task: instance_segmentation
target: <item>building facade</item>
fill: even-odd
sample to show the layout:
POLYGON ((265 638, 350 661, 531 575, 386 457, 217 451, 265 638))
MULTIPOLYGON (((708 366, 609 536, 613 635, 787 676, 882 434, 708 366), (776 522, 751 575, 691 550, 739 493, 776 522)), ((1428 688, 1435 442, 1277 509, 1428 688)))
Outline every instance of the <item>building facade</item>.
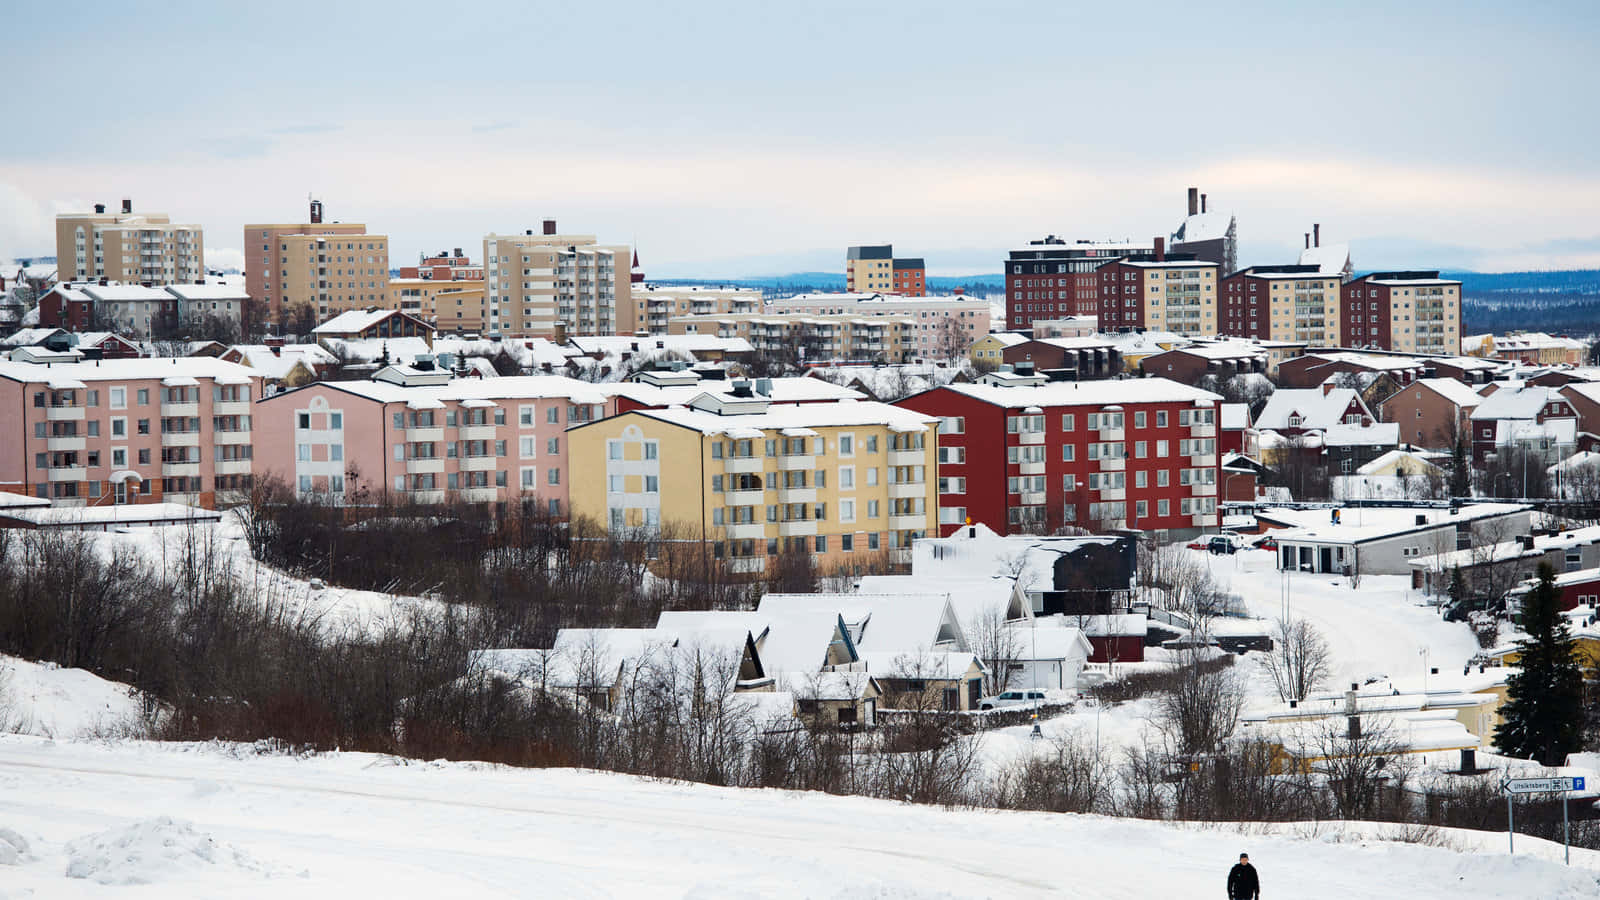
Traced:
POLYGON ((370 381, 320 382, 274 395, 257 405, 263 433, 259 442, 258 472, 284 480, 299 496, 323 498, 340 505, 360 495, 385 495, 421 504, 452 502, 502 502, 518 498, 530 499, 547 515, 565 516, 573 455, 566 439, 567 428, 612 414, 616 403, 590 384, 559 376, 522 376, 485 379, 454 379, 444 371, 418 371, 394 365, 370 381))
POLYGON ((188 284, 154 286, 95 283, 59 283, 39 299, 39 325, 77 331, 108 330, 140 340, 163 339, 182 335, 186 328, 237 332, 248 300, 239 289, 223 285, 188 284))
POLYGON ((699 315, 751 314, 764 312, 762 291, 748 288, 693 286, 668 286, 642 283, 632 287, 631 293, 634 304, 635 327, 640 331, 663 334, 667 331, 669 319, 675 316, 699 315))
POLYGON ((104 204, 95 205, 93 213, 57 215, 55 220, 58 279, 62 281, 110 281, 141 285, 202 282, 205 275, 203 230, 200 226, 173 224, 167 214, 134 214, 131 200, 124 199, 121 214, 106 213, 104 204))
POLYGON ((723 338, 744 338, 756 354, 795 354, 799 360, 810 362, 903 362, 913 357, 917 320, 894 316, 820 315, 791 313, 782 315, 765 314, 682 316, 669 319, 667 332, 672 335, 712 335, 723 338))
POLYGON ((1164 254, 1164 240, 1159 238, 1148 243, 1080 240, 1073 243, 1052 235, 1010 251, 1005 262, 1006 288, 1006 329, 1029 329, 1035 319, 1055 319, 1071 315, 1094 316, 1098 314, 1100 292, 1099 267, 1115 259, 1155 260, 1159 246, 1164 254))
POLYGON ((556 220, 545 220, 539 235, 530 228, 521 235, 488 234, 484 239, 487 307, 486 331, 509 337, 555 337, 559 323, 568 337, 578 336, 632 334, 638 327, 631 291, 631 249, 626 245, 601 245, 594 235, 559 235, 556 220))
POLYGON ((1131 526, 1179 537, 1216 526, 1219 463, 1216 445, 1218 395, 1160 378, 1121 381, 1052 383, 1011 387, 988 384, 955 384, 912 396, 896 404, 940 419, 938 482, 940 534, 945 536, 970 519, 1001 533, 1049 533, 1067 524, 1099 531, 1131 526))
POLYGON ((477 333, 483 331, 487 306, 485 281, 421 278, 392 278, 388 281, 386 306, 433 322, 440 331, 452 331, 458 333, 477 333))
POLYGON ((246 224, 243 229, 246 293, 259 304, 268 322, 282 324, 293 308, 311 306, 319 322, 342 311, 384 303, 388 299, 389 243, 386 235, 368 234, 364 223, 324 223, 321 202, 312 201, 308 224, 246 224))
POLYGON ((1222 278, 1221 291, 1220 333, 1232 336, 1316 346, 1339 346, 1341 339, 1341 279, 1336 275, 1323 275, 1314 265, 1254 266, 1222 278))
POLYGON ((1208 261, 1167 259, 1158 251, 1158 258, 1147 261, 1128 259, 1107 263, 1096 270, 1099 286, 1098 321, 1101 331, 1129 331, 1137 329, 1203 336, 1219 334, 1218 264, 1208 261))
POLYGON ((813 293, 773 300, 765 308, 767 314, 847 315, 897 318, 905 324, 906 349, 916 358, 943 358, 968 353, 972 344, 989 332, 992 309, 987 300, 962 296, 904 298, 877 294, 813 293))
POLYGON ((1454 356, 1461 352, 1462 324, 1461 281, 1440 278, 1437 271, 1374 272, 1346 282, 1342 288, 1340 346, 1454 356))
POLYGON ((1234 215, 1208 211, 1208 195, 1199 192, 1198 188, 1189 187, 1187 216, 1170 237, 1169 248, 1174 254, 1192 254, 1196 259, 1217 263, 1224 274, 1237 271, 1237 244, 1236 221, 1234 215))
POLYGON ((423 254, 417 266, 403 266, 399 268, 399 277, 403 279, 412 279, 446 281, 472 281, 481 282, 485 276, 482 264, 474 264, 461 248, 456 248, 451 252, 441 251, 432 255, 423 254))
POLYGON ((734 571, 753 574, 771 570, 771 558, 785 552, 811 553, 821 571, 859 566, 884 553, 893 562, 909 562, 911 542, 934 532, 936 436, 933 419, 907 409, 866 401, 774 405, 757 396, 697 399, 686 407, 632 411, 576 428, 570 434, 574 458, 593 462, 577 469, 571 491, 572 513, 594 519, 610 532, 658 533, 668 540, 711 541, 715 557, 727 560, 734 571))
POLYGON ((0 456, 0 490, 46 498, 61 506, 170 502, 210 508, 247 496, 253 475, 254 407, 261 390, 261 376, 244 366, 203 358, 123 359, 48 365, 0 362, 0 428, 19 442, 18 452, 0 456))

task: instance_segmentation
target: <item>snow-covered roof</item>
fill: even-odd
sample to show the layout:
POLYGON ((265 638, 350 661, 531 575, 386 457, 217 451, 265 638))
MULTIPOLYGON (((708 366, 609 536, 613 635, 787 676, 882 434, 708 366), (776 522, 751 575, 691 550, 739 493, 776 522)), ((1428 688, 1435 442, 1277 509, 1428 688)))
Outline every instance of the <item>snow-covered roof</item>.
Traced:
POLYGON ((1224 360, 1246 358, 1266 357, 1266 350, 1258 344, 1245 341, 1216 341, 1193 344, 1185 347, 1174 348, 1171 352, 1183 353, 1210 360, 1224 360))
POLYGON ((1349 245, 1345 243, 1332 243, 1316 247, 1306 248, 1301 251, 1298 260, 1299 265, 1318 265, 1318 274, 1337 276, 1347 271, 1350 266, 1350 254, 1349 245))
POLYGON ((1415 384, 1429 389, 1439 394, 1452 404, 1462 408, 1472 408, 1477 406, 1484 398, 1471 387, 1453 378, 1433 378, 1429 379, 1419 379, 1415 384))
POLYGON ((1173 244, 1221 239, 1227 237, 1234 224, 1234 218, 1232 214, 1220 212, 1206 212, 1189 215, 1171 235, 1171 240, 1173 244))
POLYGON ((687 407, 674 407, 636 410, 632 414, 650 417, 709 435, 729 433, 733 429, 780 430, 784 428, 807 427, 882 425, 907 431, 924 431, 937 422, 936 418, 891 405, 876 402, 845 399, 827 403, 770 404, 761 412, 724 415, 687 407))
POLYGON ((1032 340, 1026 335, 1013 332, 991 332, 987 337, 1005 347, 1011 347, 1032 340))
POLYGON ((1055 623, 1041 628, 1035 620, 1013 622, 1005 626, 1011 636, 1009 643, 1013 646, 1009 657, 1016 660, 1063 660, 1077 657, 1088 658, 1093 648, 1082 629, 1075 627, 1065 627, 1055 623))
POLYGON ((249 299, 248 294, 242 286, 228 283, 209 283, 203 284, 171 284, 164 286, 165 291, 181 299, 189 301, 244 301, 249 299))
POLYGON ((1394 449, 1385 453, 1357 469, 1357 475, 1371 475, 1403 463, 1413 474, 1439 469, 1433 463, 1416 454, 1406 450, 1394 449))
POLYGON ((366 310, 349 310, 341 313, 312 329, 314 335, 332 335, 357 334, 389 318, 402 315, 409 315, 399 310, 385 309, 370 309, 366 310))
POLYGON ((1524 420, 1502 419, 1496 422, 1495 445, 1503 447, 1517 444, 1546 443, 1558 445, 1569 445, 1575 443, 1577 432, 1577 420, 1573 418, 1559 418, 1540 422, 1524 420))
POLYGON ((1274 507, 1257 510, 1258 519, 1284 527, 1275 534, 1281 541, 1305 541, 1353 544, 1392 537, 1410 532, 1524 513, 1530 509, 1528 505, 1511 503, 1478 503, 1464 505, 1455 510, 1428 506, 1402 507, 1349 507, 1341 510, 1339 524, 1332 523, 1330 508, 1296 509, 1274 507))
POLYGON ((286 377, 297 364, 302 364, 314 371, 319 367, 337 364, 339 360, 322 347, 314 344, 295 344, 274 348, 263 345, 235 345, 228 348, 228 352, 237 351, 241 358, 241 363, 274 380, 280 380, 286 377))
POLYGON ((178 358, 143 358, 104 360, 89 362, 55 363, 48 366, 16 362, 0 362, 0 377, 27 383, 38 383, 67 379, 87 382, 161 379, 173 376, 186 376, 199 379, 212 378, 250 378, 261 374, 241 365, 207 357, 182 357, 178 358))
POLYGON ((1471 414, 1471 419, 1475 421, 1516 419, 1527 420, 1535 418, 1546 404, 1556 402, 1567 403, 1559 390, 1535 385, 1524 385, 1517 387, 1504 387, 1483 398, 1471 414))
MULTIPOLYGON (((686 404, 703 394, 710 394, 732 400, 733 381, 701 379, 691 384, 658 385, 635 381, 602 384, 594 387, 609 395, 623 396, 647 406, 660 407, 686 404)), ((761 381, 769 385, 770 392, 752 399, 765 399, 777 403, 794 403, 848 399, 866 399, 861 392, 820 378, 808 377, 780 377, 761 381)), ((750 380, 749 385, 753 391, 757 385, 755 380, 750 380)))
POLYGON ((943 389, 959 392, 975 399, 1005 408, 1046 407, 1135 403, 1221 401, 1220 395, 1164 378, 1143 378, 1094 381, 1049 382, 1044 384, 1003 387, 998 385, 965 383, 948 385, 943 389))
POLYGON ((1222 403, 1219 407, 1219 425, 1222 429, 1237 430, 1251 428, 1251 423, 1249 409, 1249 405, 1244 403, 1222 403))
POLYGON ((0 491, 0 510, 30 507, 46 507, 50 505, 50 500, 12 492, 0 491))
POLYGON ((115 525, 133 526, 144 524, 162 524, 174 522, 210 522, 220 520, 221 514, 216 511, 175 503, 141 503, 75 507, 7 507, 0 515, 45 528, 101 527, 115 525))
MULTIPOLYGON (((406 403, 427 401, 437 404, 429 408, 443 408, 449 401, 484 400, 520 400, 562 398, 578 404, 604 404, 607 398, 595 385, 565 376, 553 375, 535 375, 492 378, 452 378, 441 384, 428 384, 409 386, 378 380, 319 382, 317 386, 335 389, 383 403, 406 403)), ((309 385, 278 394, 264 402, 291 395, 313 386, 309 385)))
POLYGON ((54 335, 65 332, 61 328, 51 327, 31 327, 18 330, 0 340, 0 347, 10 347, 33 346, 38 345, 54 335))
POLYGON ((1330 446, 1393 446, 1399 443, 1399 424, 1390 422, 1371 422, 1367 424, 1356 423, 1352 424, 1339 423, 1327 426, 1323 431, 1323 446, 1330 446))
POLYGON ((877 678, 953 680, 963 677, 976 663, 980 671, 986 669, 976 655, 968 651, 944 651, 932 650, 910 651, 869 651, 863 650, 859 656, 864 670, 877 678))
POLYGON ((700 353, 752 353, 752 347, 744 337, 720 337, 713 334, 696 334, 676 335, 659 334, 646 336, 587 336, 570 338, 569 343, 586 354, 620 355, 627 353, 648 353, 654 351, 676 351, 692 355, 700 353))
POLYGON ((1600 469, 1600 453, 1583 449, 1548 467, 1546 471, 1551 474, 1561 473, 1569 474, 1578 470, 1588 468, 1600 469))
POLYGON ((1357 392, 1351 388, 1332 388, 1325 391, 1320 387, 1300 389, 1280 389, 1273 392, 1264 408, 1256 418, 1255 427, 1262 430, 1279 430, 1295 427, 1308 429, 1325 428, 1340 423, 1352 402, 1360 402, 1357 392), (1301 421, 1297 426, 1291 426, 1288 419, 1297 415, 1301 421))
POLYGON ((399 362, 410 362, 423 355, 434 356, 437 349, 430 346, 424 337, 369 338, 345 338, 325 336, 321 338, 322 345, 332 354, 348 363, 374 363, 386 355, 389 360, 399 362))

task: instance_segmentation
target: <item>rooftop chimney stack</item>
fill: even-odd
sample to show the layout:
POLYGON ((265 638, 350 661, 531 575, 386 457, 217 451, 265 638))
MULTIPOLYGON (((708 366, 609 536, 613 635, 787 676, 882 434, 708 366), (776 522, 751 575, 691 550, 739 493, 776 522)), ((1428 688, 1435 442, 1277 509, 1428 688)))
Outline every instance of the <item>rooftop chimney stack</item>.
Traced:
POLYGON ((122 213, 126 215, 131 214, 133 210, 131 198, 123 198, 122 203, 122 213))
POLYGON ((1165 241, 1163 237, 1157 236, 1153 239, 1154 253, 1154 257, 1157 262, 1161 262, 1165 260, 1165 241))
POLYGON ((1312 246, 1316 247, 1320 247, 1320 224, 1313 224, 1313 242, 1312 246))
POLYGON ((93 208, 96 214, 104 214, 105 210, 105 204, 95 204, 93 208))
POLYGON ((1310 250, 1311 244, 1311 233, 1305 233, 1305 248, 1310 250))
POLYGON ((1199 192, 1197 187, 1190 187, 1188 190, 1188 215, 1192 216, 1198 213, 1198 196, 1199 192))
POLYGON ((555 235, 558 233, 556 220, 552 219, 547 219, 543 221, 543 235, 555 235))
POLYGON ((1200 196, 1200 210, 1202 214, 1207 213, 1207 195, 1203 192, 1200 196))
POLYGON ((310 218, 310 224, 322 224, 323 220, 323 213, 322 202, 317 200, 311 200, 309 212, 310 218))

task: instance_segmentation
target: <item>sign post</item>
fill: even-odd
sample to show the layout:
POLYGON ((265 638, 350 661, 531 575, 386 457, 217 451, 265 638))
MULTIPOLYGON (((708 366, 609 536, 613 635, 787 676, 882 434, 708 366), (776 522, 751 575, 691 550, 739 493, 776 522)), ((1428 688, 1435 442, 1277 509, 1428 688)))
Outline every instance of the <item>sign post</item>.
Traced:
POLYGON ((1508 779, 1503 782, 1502 788, 1506 795, 1508 807, 1508 849, 1514 856, 1514 823, 1513 818, 1514 796, 1518 794, 1551 793, 1561 793, 1563 808, 1563 838, 1566 863, 1570 866, 1570 853, 1568 803, 1569 792, 1585 790, 1585 777, 1554 777, 1550 778, 1526 778, 1508 779))

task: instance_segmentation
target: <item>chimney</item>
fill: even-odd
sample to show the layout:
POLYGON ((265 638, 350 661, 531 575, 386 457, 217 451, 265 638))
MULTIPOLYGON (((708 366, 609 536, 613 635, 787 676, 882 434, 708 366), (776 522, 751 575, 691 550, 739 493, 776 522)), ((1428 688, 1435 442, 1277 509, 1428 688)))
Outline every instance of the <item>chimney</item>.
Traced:
POLYGON ((310 224, 321 224, 323 221, 323 210, 321 201, 313 200, 310 203, 309 216, 310 214, 310 224))
POLYGON ((104 214, 105 210, 105 204, 95 204, 93 208, 96 214, 104 214))
POLYGON ((1188 207, 1188 215, 1192 216, 1198 213, 1198 187, 1190 187, 1187 194, 1188 198, 1187 209, 1188 207))
POLYGON ((543 235, 557 235, 557 222, 553 219, 547 219, 543 221, 543 235))
POLYGON ((461 248, 457 247, 458 248, 454 248, 454 256, 458 258, 462 257, 463 253, 461 248))
POLYGON ((1203 214, 1207 212, 1207 195, 1203 192, 1200 196, 1200 212, 1203 214))
POLYGON ((1316 247, 1320 247, 1320 224, 1313 224, 1313 241, 1312 246, 1316 247))
POLYGON ((126 215, 131 214, 133 210, 131 198, 123 198, 122 203, 122 213, 126 215))
POLYGON ((1154 255, 1157 262, 1165 261, 1165 242, 1163 237, 1157 236, 1153 240, 1154 248, 1154 255))
POLYGON ((1310 249, 1311 245, 1311 233, 1305 233, 1305 249, 1310 249))

